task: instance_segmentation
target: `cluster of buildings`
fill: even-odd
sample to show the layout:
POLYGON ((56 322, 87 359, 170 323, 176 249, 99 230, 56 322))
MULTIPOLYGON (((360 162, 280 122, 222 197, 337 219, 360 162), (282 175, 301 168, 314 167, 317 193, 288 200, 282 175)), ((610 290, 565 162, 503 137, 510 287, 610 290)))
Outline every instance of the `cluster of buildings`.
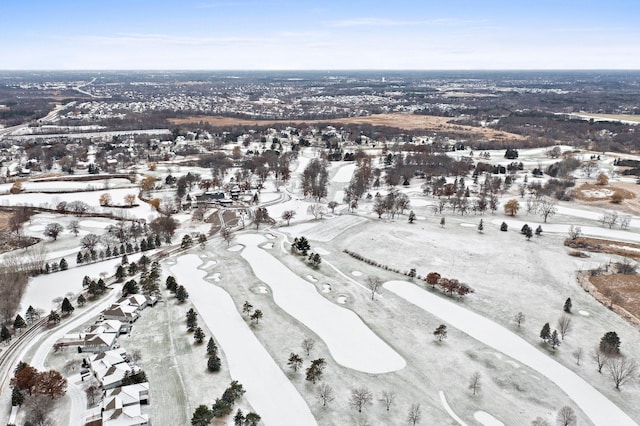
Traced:
POLYGON ((86 426, 142 426, 151 425, 148 414, 142 413, 142 406, 149 404, 149 382, 131 383, 139 380, 130 380, 142 371, 133 363, 124 349, 119 347, 117 340, 121 335, 129 335, 133 325, 139 318, 142 310, 157 303, 156 297, 134 294, 122 298, 101 312, 97 322, 81 333, 69 334, 55 344, 61 347, 76 348, 77 352, 91 354, 88 358, 84 358, 80 375, 83 381, 93 376, 98 381, 103 392, 102 401, 93 411, 85 423, 86 426))

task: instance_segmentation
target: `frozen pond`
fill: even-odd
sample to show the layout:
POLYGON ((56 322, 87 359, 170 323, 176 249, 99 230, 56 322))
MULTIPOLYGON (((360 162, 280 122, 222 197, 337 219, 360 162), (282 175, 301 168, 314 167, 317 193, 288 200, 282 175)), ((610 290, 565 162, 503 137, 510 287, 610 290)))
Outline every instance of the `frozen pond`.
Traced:
POLYGON ((317 291, 315 287, 295 274, 270 254, 259 248, 265 240, 262 235, 238 235, 238 241, 246 246, 241 255, 251 266, 256 276, 270 287, 275 301, 281 308, 315 332, 325 343, 337 363, 356 370, 374 374, 395 371, 403 368, 406 364, 403 358, 370 330, 364 322, 353 312, 328 301, 317 291))
POLYGON ((422 289, 405 281, 390 281, 384 284, 384 288, 394 293, 426 311, 438 317, 449 324, 479 341, 528 366, 546 377, 562 389, 596 425, 637 426, 635 422, 617 406, 590 385, 586 381, 533 346, 520 337, 500 325, 457 304, 422 289))
POLYGON ((255 336, 245 321, 238 312, 232 298, 222 289, 204 280, 206 272, 197 268, 203 263, 197 255, 190 254, 179 257, 175 265, 169 269, 186 288, 190 295, 190 300, 196 308, 201 318, 215 337, 226 356, 230 374, 234 379, 242 383, 246 391, 245 396, 255 411, 259 413, 265 425, 288 425, 292 426, 317 424, 308 406, 290 381, 255 336))

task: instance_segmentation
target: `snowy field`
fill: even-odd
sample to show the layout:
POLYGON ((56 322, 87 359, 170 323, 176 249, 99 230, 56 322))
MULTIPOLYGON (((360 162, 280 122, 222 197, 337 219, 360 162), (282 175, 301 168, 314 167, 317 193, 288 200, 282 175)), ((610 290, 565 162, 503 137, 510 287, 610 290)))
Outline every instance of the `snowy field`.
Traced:
MULTIPOLYGON (((88 181, 26 181, 22 183, 25 192, 29 193, 34 192, 56 192, 79 191, 97 191, 106 189, 131 188, 131 191, 136 194, 139 190, 138 185, 133 184, 128 179, 122 178, 115 178, 111 179, 103 179, 88 181)), ((0 184, 0 194, 8 194, 13 184, 0 184)))
POLYGON ((398 295, 413 304, 438 317, 447 323, 461 331, 541 373, 561 388, 588 416, 597 425, 633 426, 637 424, 617 406, 577 375, 534 347, 512 332, 484 317, 469 311, 458 305, 422 289, 413 284, 403 281, 391 281, 384 284, 384 288, 398 295))
POLYGON ((198 256, 190 254, 179 257, 170 269, 180 283, 186 287, 190 295, 190 299, 198 311, 200 317, 215 336, 226 356, 231 376, 242 384, 246 391, 245 397, 267 425, 297 426, 318 424, 307 405, 293 385, 257 339, 243 318, 239 314, 231 297, 223 289, 204 280, 206 273, 198 268, 203 264, 198 256))
POLYGON ((336 362, 352 369, 374 374, 379 374, 402 369, 406 364, 403 358, 372 332, 360 318, 351 311, 335 305, 319 294, 314 286, 296 275, 271 255, 258 247, 266 240, 260 235, 245 234, 238 237, 238 241, 246 246, 241 255, 250 265, 256 276, 271 288, 275 302, 290 315, 307 326, 324 341, 336 362))

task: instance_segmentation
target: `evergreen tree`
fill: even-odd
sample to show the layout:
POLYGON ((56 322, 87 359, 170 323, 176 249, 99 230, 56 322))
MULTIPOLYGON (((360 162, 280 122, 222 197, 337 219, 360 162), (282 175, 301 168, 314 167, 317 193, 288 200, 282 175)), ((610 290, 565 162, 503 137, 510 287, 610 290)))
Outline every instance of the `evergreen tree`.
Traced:
POLYGON ((128 258, 129 257, 125 254, 124 253, 121 259, 121 265, 127 265, 129 263, 128 258))
POLYGON ((115 257, 120 255, 120 253, 117 246, 114 246, 112 253, 113 256, 115 257))
POLYGON ((83 257, 81 252, 78 252, 77 255, 76 260, 76 264, 79 265, 83 263, 83 257))
POLYGON ((216 372, 220 371, 221 367, 221 361, 219 357, 216 354, 212 355, 208 358, 207 366, 207 369, 212 372, 216 372))
POLYGON ((196 409, 192 417, 191 422, 191 426, 206 426, 210 424, 214 416, 211 410, 205 405, 199 405, 196 409))
POLYGON ((21 316, 20 314, 17 314, 13 323, 13 326, 14 330, 19 330, 25 328, 27 324, 21 316))
POLYGON ((124 297, 130 294, 136 294, 139 292, 139 288, 137 282, 134 280, 128 280, 124 285, 122 289, 122 293, 124 297))
POLYGON ((567 298, 564 304, 564 306, 563 308, 565 312, 570 313, 571 313, 572 305, 572 303, 571 298, 567 298))
POLYGON ((185 234, 183 238, 181 243, 181 247, 182 249, 186 249, 190 248, 193 244, 193 242, 191 237, 189 234, 185 234))
POLYGON ((442 217, 440 221, 440 226, 443 227, 445 226, 445 222, 446 222, 444 217, 442 217))
POLYGON ((1 329, 0 332, 0 342, 4 342, 10 340, 11 338, 11 334, 8 328, 3 324, 1 329))
POLYGON ((27 322, 31 324, 34 320, 39 319, 39 315, 35 309, 30 305, 27 310, 26 313, 25 317, 27 322))
POLYGON ((187 328, 190 332, 194 330, 197 326, 197 317, 198 315, 196 311, 192 308, 190 308, 186 315, 187 324, 187 328))
POLYGON ((254 412, 249 412, 245 417, 245 421, 244 426, 257 426, 261 419, 261 416, 254 412))
POLYGON ((258 309, 256 309, 251 315, 250 317, 252 321, 256 324, 258 324, 263 315, 262 311, 258 309))
POLYGON ((106 257, 110 258, 112 255, 112 251, 110 246, 107 246, 105 253, 106 257))
POLYGON ((557 330, 554 330, 550 337, 548 341, 549 345, 551 345, 552 349, 556 350, 556 347, 560 346, 561 342, 559 337, 558 334, 557 330))
POLYGON ((600 350, 604 353, 608 355, 620 355, 620 346, 621 342, 616 332, 611 331, 606 333, 601 339, 599 346, 600 350))
POLYGON ((176 298, 180 304, 186 301, 189 296, 188 292, 187 291, 183 285, 179 285, 177 289, 175 295, 176 293, 176 298))
POLYGON ((131 262, 128 267, 127 270, 128 274, 131 276, 135 275, 138 271, 138 267, 136 263, 137 262, 131 262))
POLYGON ((481 219, 478 225, 478 231, 481 233, 483 233, 484 227, 483 223, 483 219, 481 219))
POLYGON ((213 338, 214 337, 211 337, 208 342, 207 347, 207 355, 211 356, 213 355, 217 355, 218 349, 218 348, 213 338))
POLYGON ((547 341, 551 338, 551 334, 550 327, 549 323, 545 323, 540 333, 540 338, 546 342, 547 341))
POLYGON ((48 322, 52 322, 55 324, 59 323, 60 321, 60 316, 55 310, 51 310, 49 315, 48 318, 48 322))
POLYGON ((245 421, 245 417, 241 409, 238 409, 235 416, 234 417, 234 426, 244 426, 245 421))
POLYGON ((204 332, 201 327, 197 327, 194 332, 194 339, 196 344, 201 344, 205 338, 206 337, 204 332))
POLYGON ((86 299, 84 295, 82 294, 81 293, 77 299, 78 306, 82 307, 86 303, 86 299))
POLYGON ((170 276, 167 277, 165 284, 167 289, 174 293, 177 291, 177 287, 178 287, 175 277, 170 275, 170 276))
POLYGON ((306 380, 311 382, 314 384, 322 378, 323 371, 325 367, 325 360, 322 358, 311 361, 311 365, 307 368, 306 373, 306 380))
POLYGON ((23 404, 24 400, 24 396, 17 387, 13 387, 12 392, 11 402, 12 406, 20 406, 23 404))
POLYGON ((71 314, 74 310, 75 309, 71 303, 68 298, 65 297, 63 300, 61 307, 61 312, 65 315, 71 314))
POLYGON ((291 353, 288 359, 287 365, 295 372, 296 372, 302 367, 303 363, 303 362, 302 358, 298 355, 294 353, 291 353))
POLYGON ((122 280, 126 277, 126 273, 124 268, 122 265, 118 265, 115 275, 116 281, 118 282, 122 282, 122 280))
POLYGON ((441 341, 447 338, 447 330, 446 325, 442 324, 440 324, 434 331, 433 333, 436 337, 438 341, 441 341))
POLYGON ((63 271, 68 269, 68 264, 65 258, 62 258, 59 263, 59 268, 62 272, 63 271))
POLYGON ((85 252, 83 256, 83 263, 89 263, 91 259, 90 254, 87 252, 85 252))
POLYGON ((539 235, 540 237, 543 231, 541 225, 540 225, 536 228, 535 235, 539 237, 539 235))

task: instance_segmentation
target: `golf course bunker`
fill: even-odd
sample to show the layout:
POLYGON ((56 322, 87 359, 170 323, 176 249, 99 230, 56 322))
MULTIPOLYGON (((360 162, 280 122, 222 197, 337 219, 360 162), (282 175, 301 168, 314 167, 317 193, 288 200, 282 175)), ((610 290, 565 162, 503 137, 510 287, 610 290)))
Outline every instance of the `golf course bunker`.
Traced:
POLYGON ((362 276, 362 272, 355 270, 351 272, 352 275, 358 277, 362 276))
POLYGON ((316 333, 326 344, 335 361, 344 366, 355 370, 375 374, 396 371, 405 367, 406 361, 387 344, 371 331, 365 323, 353 312, 337 305, 326 299, 317 291, 315 286, 295 274, 269 253, 257 247, 265 241, 262 235, 238 235, 238 241, 247 247, 240 254, 248 262, 256 276, 271 288, 274 300, 282 309, 316 333))
POLYGON ((487 413, 483 411, 475 411, 474 416, 475 420, 482 424, 484 426, 504 426, 504 423, 500 421, 488 413, 487 413))
POLYGON ((227 249, 228 251, 233 252, 241 251, 244 247, 244 246, 240 244, 237 244, 232 246, 227 249))
POLYGON ((274 245, 272 242, 268 242, 270 243, 266 243, 261 246, 261 248, 271 250, 269 249, 273 249, 274 245))
POLYGON ((453 302, 422 289, 408 282, 395 280, 384 283, 384 288, 440 319, 477 340, 497 350, 543 375, 565 392, 574 402, 590 419, 595 425, 638 426, 631 418, 618 407, 579 376, 550 357, 514 333, 502 326, 453 302))
POLYGON ((578 313, 583 316, 589 316, 590 314, 589 312, 582 310, 581 309, 578 313))
POLYGON ((336 300, 338 304, 344 304, 346 303, 348 299, 346 295, 339 295, 336 300))
POLYGON ((331 284, 327 283, 324 283, 322 288, 322 292, 325 293, 326 293, 330 292, 332 287, 331 284))
POLYGON ((207 326, 218 342, 225 354, 231 377, 243 384, 246 391, 245 396, 253 409, 259 412, 265 425, 316 425, 317 423, 308 406, 291 382, 258 340, 238 311, 234 302, 228 293, 219 287, 204 280, 206 272, 198 269, 202 262, 198 256, 191 254, 178 257, 175 265, 169 269, 177 278, 178 282, 183 282, 190 296, 190 300, 198 311, 200 318, 207 326))

